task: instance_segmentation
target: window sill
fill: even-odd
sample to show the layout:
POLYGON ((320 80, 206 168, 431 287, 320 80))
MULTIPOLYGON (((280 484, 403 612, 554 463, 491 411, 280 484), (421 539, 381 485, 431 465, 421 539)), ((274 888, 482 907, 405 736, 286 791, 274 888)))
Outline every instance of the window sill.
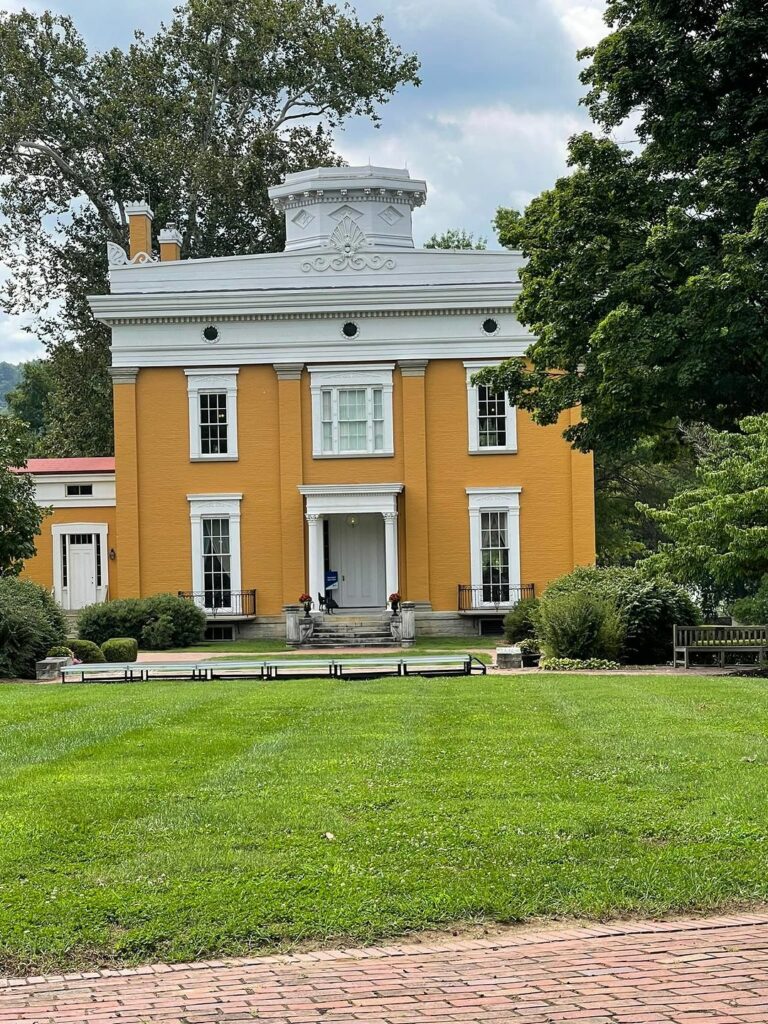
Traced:
POLYGON ((339 453, 319 453, 313 452, 313 460, 341 459, 382 458, 394 458, 394 451, 385 451, 383 452, 361 452, 339 453))
POLYGON ((517 454, 519 450, 515 447, 485 447, 483 448, 469 449, 469 455, 494 455, 517 454))
POLYGON ((212 462, 230 462, 239 461, 239 456, 236 454, 228 454, 224 455, 190 455, 190 462, 203 462, 207 463, 212 462))

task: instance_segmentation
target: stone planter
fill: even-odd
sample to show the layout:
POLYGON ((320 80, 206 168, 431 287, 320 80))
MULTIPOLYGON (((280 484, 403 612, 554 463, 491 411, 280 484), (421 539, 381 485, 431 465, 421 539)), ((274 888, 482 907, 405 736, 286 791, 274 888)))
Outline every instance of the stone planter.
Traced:
POLYGON ((523 660, 519 647, 498 647, 496 650, 496 667, 506 669, 518 669, 522 667, 523 660))
POLYGON ((36 681, 44 683, 56 683, 61 682, 61 669, 73 663, 73 659, 68 657, 52 657, 36 662, 36 681))

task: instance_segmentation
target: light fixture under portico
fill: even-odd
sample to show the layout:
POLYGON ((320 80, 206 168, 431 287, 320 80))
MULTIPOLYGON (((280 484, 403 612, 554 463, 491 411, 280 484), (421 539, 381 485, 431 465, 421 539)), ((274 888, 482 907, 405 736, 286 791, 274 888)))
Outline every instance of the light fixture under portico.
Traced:
POLYGON ((357 525, 364 516, 379 515, 383 518, 385 587, 387 595, 397 592, 399 587, 398 522, 397 498, 404 488, 402 483, 386 484, 332 485, 300 485, 298 489, 303 496, 306 504, 305 513, 308 526, 308 591, 312 596, 318 610, 318 595, 325 593, 325 571, 326 557, 324 531, 324 520, 332 516, 342 516, 346 526, 352 518, 357 525))

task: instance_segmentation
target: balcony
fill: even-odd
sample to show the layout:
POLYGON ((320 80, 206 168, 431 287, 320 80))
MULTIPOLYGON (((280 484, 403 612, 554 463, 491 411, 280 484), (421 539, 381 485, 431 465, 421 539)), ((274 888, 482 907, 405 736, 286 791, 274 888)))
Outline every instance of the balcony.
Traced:
POLYGON ((208 619, 212 621, 229 621, 255 619, 257 603, 256 599, 257 591, 253 590, 218 592, 197 592, 179 591, 178 596, 192 601, 205 612, 208 619))
POLYGON ((458 585, 458 609, 461 614, 470 615, 485 615, 504 614, 511 608, 521 601, 535 596, 535 584, 510 585, 494 583, 480 586, 464 585, 458 585))

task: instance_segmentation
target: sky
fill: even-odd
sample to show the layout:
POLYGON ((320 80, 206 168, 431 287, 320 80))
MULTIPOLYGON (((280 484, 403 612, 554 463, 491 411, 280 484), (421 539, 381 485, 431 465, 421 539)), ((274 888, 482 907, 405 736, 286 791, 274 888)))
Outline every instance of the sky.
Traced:
MULTIPOLYGON (((422 87, 402 89, 382 110, 383 120, 378 130, 362 118, 351 122, 337 136, 337 150, 350 163, 408 167, 413 176, 428 180, 428 203, 415 214, 415 239, 418 246, 434 232, 460 226, 494 241, 491 221, 498 205, 522 207, 565 172, 568 136, 589 126, 588 116, 578 102, 584 90, 578 79, 577 50, 597 41, 607 30, 602 21, 605 0, 357 0, 352 4, 365 20, 382 13, 388 33, 406 50, 417 52, 421 60, 422 87)), ((127 44, 136 28, 152 33, 172 10, 173 0, 59 0, 54 5, 25 2, 34 11, 46 7, 71 16, 92 49, 127 44)), ((21 362, 43 354, 37 339, 23 330, 26 320, 0 313, 0 361, 21 362)), ((21 9, 21 0, 0 0, 0 11, 21 9)))

